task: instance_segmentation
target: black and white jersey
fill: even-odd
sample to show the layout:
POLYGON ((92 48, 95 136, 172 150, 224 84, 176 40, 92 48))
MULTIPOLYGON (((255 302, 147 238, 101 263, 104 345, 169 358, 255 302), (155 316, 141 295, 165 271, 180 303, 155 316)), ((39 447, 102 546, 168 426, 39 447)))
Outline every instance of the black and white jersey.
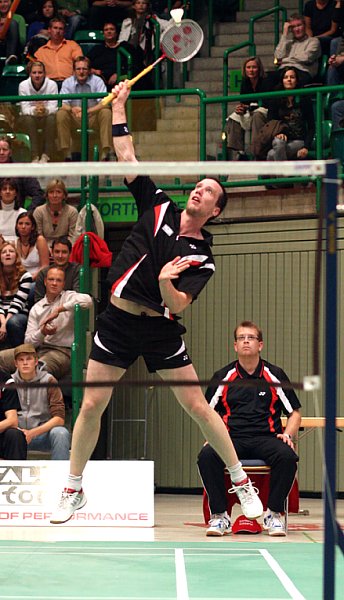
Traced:
POLYGON ((257 435, 262 435, 282 433, 281 414, 290 415, 294 410, 299 409, 301 405, 293 389, 271 386, 270 383, 289 382, 288 377, 282 369, 264 360, 260 359, 256 370, 252 375, 248 374, 237 360, 232 362, 215 373, 206 392, 207 401, 220 415, 225 423, 232 437, 239 437, 257 435), (238 382, 244 384, 245 380, 253 385, 238 385, 238 382), (228 384, 218 384, 222 381, 228 381, 228 384))
POLYGON ((160 292, 158 278, 163 266, 177 256, 186 257, 192 257, 192 264, 172 283, 178 290, 190 294, 194 300, 214 273, 215 266, 210 247, 212 243, 212 236, 202 229, 203 240, 179 235, 180 229, 181 210, 162 190, 157 188, 149 177, 137 177, 128 186, 136 201, 138 212, 138 221, 125 241, 119 254, 114 261, 109 271, 108 280, 113 295, 144 305, 157 311, 168 318, 173 318, 168 309, 164 304, 160 292))

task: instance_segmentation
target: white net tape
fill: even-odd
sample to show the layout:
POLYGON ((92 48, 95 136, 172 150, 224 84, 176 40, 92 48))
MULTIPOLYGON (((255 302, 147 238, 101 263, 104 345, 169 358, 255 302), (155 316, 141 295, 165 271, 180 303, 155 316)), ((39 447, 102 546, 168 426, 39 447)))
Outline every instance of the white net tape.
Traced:
POLYGON ((32 176, 50 178, 69 176, 88 176, 92 175, 109 176, 144 175, 178 177, 184 175, 193 175, 197 178, 202 175, 216 176, 225 175, 229 178, 233 175, 252 175, 253 179, 260 175, 273 177, 290 176, 321 176, 325 174, 326 164, 337 161, 301 161, 271 162, 229 162, 225 161, 193 162, 176 162, 146 162, 134 163, 112 162, 75 162, 65 163, 61 162, 40 164, 36 163, 9 163, 1 164, 1 177, 28 177, 32 176))

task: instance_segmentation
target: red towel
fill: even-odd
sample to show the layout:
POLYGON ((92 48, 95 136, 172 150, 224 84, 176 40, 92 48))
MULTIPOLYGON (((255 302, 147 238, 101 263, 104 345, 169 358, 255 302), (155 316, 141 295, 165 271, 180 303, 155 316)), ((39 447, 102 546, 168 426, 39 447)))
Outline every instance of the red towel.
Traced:
POLYGON ((105 241, 96 234, 92 232, 86 232, 79 236, 73 245, 70 257, 70 262, 76 262, 83 265, 83 239, 86 234, 89 238, 90 242, 90 266, 94 268, 106 267, 110 267, 112 260, 112 255, 105 241))

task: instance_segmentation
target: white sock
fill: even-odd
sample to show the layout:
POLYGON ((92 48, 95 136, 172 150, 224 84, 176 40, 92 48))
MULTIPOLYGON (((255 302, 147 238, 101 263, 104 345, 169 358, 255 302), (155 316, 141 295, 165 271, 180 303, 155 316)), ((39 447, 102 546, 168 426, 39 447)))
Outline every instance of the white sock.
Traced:
POLYGON ((242 482, 247 480, 247 475, 243 469, 240 460, 237 464, 230 466, 227 467, 231 478, 232 483, 236 484, 237 483, 242 482))
POLYGON ((77 491, 80 491, 82 488, 82 476, 75 476, 71 474, 70 474, 68 478, 67 484, 67 488, 70 489, 77 491))

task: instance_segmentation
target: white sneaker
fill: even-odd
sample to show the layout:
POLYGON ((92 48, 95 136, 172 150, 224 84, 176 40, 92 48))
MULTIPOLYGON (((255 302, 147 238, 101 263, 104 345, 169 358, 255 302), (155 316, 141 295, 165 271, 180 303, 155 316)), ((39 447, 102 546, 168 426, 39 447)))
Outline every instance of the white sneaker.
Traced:
POLYGON ((229 519, 223 516, 221 517, 216 517, 216 515, 209 520, 209 527, 206 532, 206 536, 220 536, 229 535, 231 532, 231 525, 229 519))
POLYGON ((245 483, 237 485, 233 484, 233 487, 228 490, 228 493, 236 493, 239 499, 242 509, 244 515, 249 519, 256 519, 263 514, 263 506, 260 499, 258 495, 258 489, 252 486, 252 482, 249 478, 245 483))
POLYGON ((270 536, 286 536, 285 525, 279 512, 273 512, 268 509, 264 516, 263 522, 263 526, 264 530, 267 530, 270 536))
POLYGON ((50 157, 47 154, 43 153, 40 160, 40 163, 46 163, 50 161, 50 157))
POLYGON ((87 500, 85 495, 82 490, 76 491, 68 489, 64 489, 62 493, 61 498, 56 510, 52 515, 50 519, 50 523, 55 524, 60 524, 65 522, 69 520, 73 515, 75 511, 81 508, 86 504, 87 500))

